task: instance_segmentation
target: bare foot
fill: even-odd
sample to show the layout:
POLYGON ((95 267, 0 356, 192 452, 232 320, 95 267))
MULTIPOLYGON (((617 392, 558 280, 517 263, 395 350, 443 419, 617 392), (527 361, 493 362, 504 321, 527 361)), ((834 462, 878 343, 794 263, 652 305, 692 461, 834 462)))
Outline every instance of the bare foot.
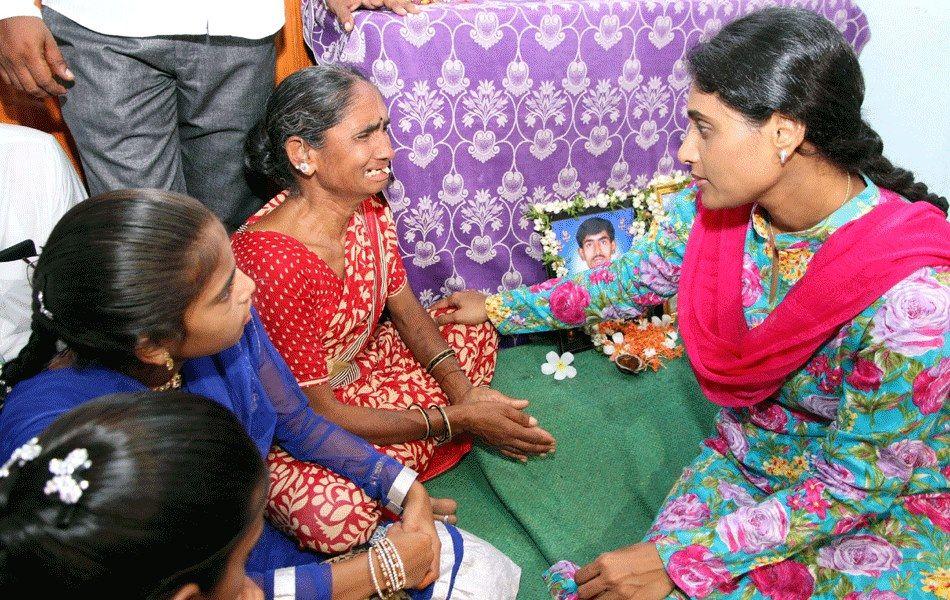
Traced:
POLYGON ((456 513, 458 505, 456 501, 450 498, 432 498, 431 503, 433 514, 437 520, 451 524, 457 524, 458 520, 456 513))

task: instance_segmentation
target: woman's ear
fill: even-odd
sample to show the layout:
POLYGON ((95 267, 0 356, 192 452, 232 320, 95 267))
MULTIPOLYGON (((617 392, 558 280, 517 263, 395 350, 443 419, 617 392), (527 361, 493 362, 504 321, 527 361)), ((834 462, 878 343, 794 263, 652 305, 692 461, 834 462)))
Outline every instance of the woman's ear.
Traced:
POLYGON ((201 592, 199 587, 193 583, 189 583, 183 587, 171 597, 171 600, 200 600, 206 598, 201 592))
POLYGON ((779 113, 774 113, 770 119, 769 124, 771 132, 771 138, 777 152, 785 151, 786 155, 790 156, 795 153, 805 140, 805 127, 803 123, 779 113))
POLYGON ((313 147, 299 136, 290 136, 286 141, 284 146, 287 157, 292 166, 306 175, 311 170, 314 157, 314 152, 313 147), (307 168, 302 166, 307 164, 307 168))

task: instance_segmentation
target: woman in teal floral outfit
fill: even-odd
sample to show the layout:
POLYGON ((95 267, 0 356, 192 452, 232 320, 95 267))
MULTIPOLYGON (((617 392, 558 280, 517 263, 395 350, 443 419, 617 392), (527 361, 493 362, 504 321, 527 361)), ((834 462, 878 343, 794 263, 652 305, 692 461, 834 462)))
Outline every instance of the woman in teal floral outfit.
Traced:
POLYGON ((660 598, 672 593, 699 598, 768 598, 787 600, 817 596, 863 600, 950 597, 950 420, 946 406, 950 382, 950 225, 930 211, 916 210, 928 224, 923 232, 897 223, 908 210, 934 204, 946 214, 947 202, 883 158, 880 137, 859 117, 864 87, 855 56, 833 25, 810 12, 770 8, 734 22, 689 55, 694 81, 687 109, 691 121, 679 157, 690 166, 697 183, 669 200, 666 220, 654 240, 642 240, 614 264, 576 276, 489 296, 464 291, 443 302, 456 309, 444 321, 475 322, 489 318, 503 334, 542 331, 638 314, 679 291, 684 342, 706 396, 725 406, 716 419, 717 432, 675 485, 644 542, 604 554, 578 572, 579 598, 660 598), (786 327, 789 353, 800 352, 795 328, 808 329, 810 313, 783 301, 821 268, 857 264, 851 275, 825 282, 810 303, 818 320, 875 280, 888 258, 916 254, 918 261, 839 323, 771 388, 761 385, 754 370, 782 360, 783 338, 739 379, 724 376, 708 363, 743 364, 749 356, 703 356, 684 331, 690 311, 725 314, 719 295, 702 296, 723 280, 736 283, 735 314, 741 313, 748 332, 786 327), (716 233, 705 220, 746 209, 734 270, 718 270, 712 253, 687 274, 688 241, 700 230, 716 233), (691 292, 693 304, 682 306, 686 280, 708 284, 691 292), (760 396, 734 382, 747 380, 760 396), (870 226, 895 228, 885 235, 870 226), (881 214, 897 215, 875 225, 881 214))

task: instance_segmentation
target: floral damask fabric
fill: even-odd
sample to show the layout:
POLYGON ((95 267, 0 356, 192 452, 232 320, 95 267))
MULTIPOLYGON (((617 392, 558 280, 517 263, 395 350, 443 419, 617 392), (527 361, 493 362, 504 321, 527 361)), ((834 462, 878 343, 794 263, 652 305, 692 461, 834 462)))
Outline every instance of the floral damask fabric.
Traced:
MULTIPOLYGON (((378 323, 387 299, 405 288, 406 280, 388 208, 374 199, 367 199, 353 216, 346 231, 344 279, 339 277, 323 260, 296 239, 277 232, 242 228, 231 238, 237 263, 257 284, 254 303, 271 338, 302 388, 320 384, 331 385, 337 399, 347 405, 389 410, 408 410, 411 404, 447 406, 448 399, 435 380, 419 364, 391 322, 378 323)), ((332 555, 366 542, 381 517, 380 506, 351 481, 323 467, 296 459, 275 445, 268 457, 271 484, 267 511, 273 523, 308 548, 332 555)), ((489 324, 477 326, 447 325, 440 330, 473 385, 488 385, 494 373, 499 337, 489 324)), ((418 472, 422 481, 450 469, 471 447, 471 441, 463 436, 437 448, 430 438, 376 448, 418 472)), ((249 225, 280 205, 287 197, 281 193, 249 220, 249 225)))
MULTIPOLYGON (((748 408, 725 408, 717 415, 715 436, 674 487, 647 538, 656 543, 670 575, 680 589, 692 597, 735 597, 806 598, 815 595, 853 599, 950 598, 950 413, 946 406, 950 385, 950 267, 922 268, 901 281, 847 324, 770 399, 748 408)), ((634 316, 676 291, 689 230, 696 214, 695 188, 689 188, 669 201, 669 217, 654 240, 643 240, 612 265, 565 280, 556 280, 491 296, 486 304, 492 320, 504 334, 559 328, 623 315, 634 316)), ((747 233, 742 276, 745 319, 751 328, 762 322, 803 275, 812 256, 838 228, 870 211, 882 197, 869 181, 866 189, 824 220, 806 231, 775 235, 779 258, 773 265, 766 212, 755 210, 747 233), (773 269, 777 269, 777 290, 772 291, 773 269)))
POLYGON ((391 115, 395 181, 388 191, 410 282, 424 304, 464 288, 494 292, 544 280, 541 239, 523 213, 530 203, 570 198, 579 193, 594 195, 606 188, 643 187, 651 177, 683 167, 674 158, 688 123, 685 109, 689 80, 684 58, 688 49, 715 34, 726 23, 765 5, 793 5, 811 9, 831 19, 859 51, 869 37, 866 18, 853 0, 563 0, 556 2, 512 0, 476 0, 420 6, 421 13, 403 18, 386 11, 357 11, 353 33, 344 36, 321 0, 302 0, 305 38, 318 60, 356 65, 378 86, 391 115))

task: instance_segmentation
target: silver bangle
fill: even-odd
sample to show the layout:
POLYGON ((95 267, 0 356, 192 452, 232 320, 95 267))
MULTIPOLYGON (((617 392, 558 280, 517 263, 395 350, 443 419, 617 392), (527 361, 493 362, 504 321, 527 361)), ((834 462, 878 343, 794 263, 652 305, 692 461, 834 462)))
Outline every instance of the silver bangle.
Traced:
POLYGON ((424 419, 426 427, 426 431, 425 435, 423 439, 428 439, 431 435, 431 422, 424 408, 419 403, 413 402, 410 406, 410 410, 418 410, 422 415, 424 419))
POLYGON ((432 406, 437 409, 442 416, 445 426, 445 431, 442 436, 437 437, 435 440, 437 446, 445 443, 451 440, 452 434, 451 425, 443 408, 436 403, 432 406))

